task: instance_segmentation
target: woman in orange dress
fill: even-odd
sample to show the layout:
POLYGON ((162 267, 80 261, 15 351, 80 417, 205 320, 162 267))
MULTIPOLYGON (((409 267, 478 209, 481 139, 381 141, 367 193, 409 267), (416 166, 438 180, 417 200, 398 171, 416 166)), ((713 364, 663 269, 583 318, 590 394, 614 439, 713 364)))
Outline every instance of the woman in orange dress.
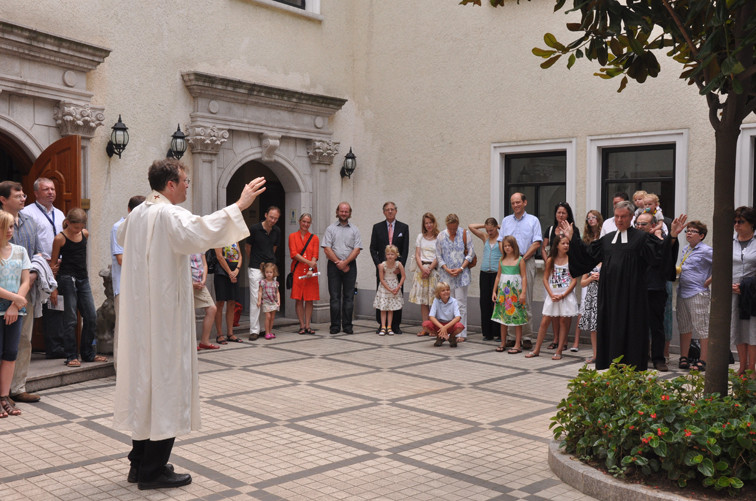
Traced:
POLYGON ((319 289, 318 276, 313 276, 317 271, 317 262, 320 245, 318 237, 310 233, 309 229, 313 218, 309 213, 303 213, 299 219, 300 230, 289 235, 289 246, 291 261, 291 269, 294 278, 290 297, 296 301, 296 310, 300 325, 299 335, 315 333, 310 327, 313 308, 313 301, 319 300, 319 289), (312 237, 308 245, 309 238, 312 237))

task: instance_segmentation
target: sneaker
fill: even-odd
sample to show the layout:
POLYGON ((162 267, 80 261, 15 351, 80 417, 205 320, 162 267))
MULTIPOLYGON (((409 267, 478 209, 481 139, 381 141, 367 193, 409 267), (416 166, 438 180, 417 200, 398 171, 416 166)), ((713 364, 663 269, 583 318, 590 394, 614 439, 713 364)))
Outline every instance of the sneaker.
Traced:
POLYGON ((437 337, 437 338, 434 344, 435 347, 439 347, 443 345, 444 339, 437 337))
POLYGON ((275 338, 275 335, 272 333, 266 333, 264 337, 265 337, 266 340, 273 339, 275 338))

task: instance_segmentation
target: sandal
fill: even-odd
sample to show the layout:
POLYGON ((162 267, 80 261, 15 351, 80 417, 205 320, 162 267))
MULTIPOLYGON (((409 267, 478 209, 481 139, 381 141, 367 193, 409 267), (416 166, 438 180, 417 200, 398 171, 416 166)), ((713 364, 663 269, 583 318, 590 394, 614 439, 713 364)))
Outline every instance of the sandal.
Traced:
POLYGON ((231 342, 243 343, 243 341, 239 338, 234 335, 235 336, 231 336, 227 337, 227 339, 230 343, 231 342))
POLYGON ((684 356, 681 356, 679 360, 679 365, 678 365, 680 369, 689 369, 690 367, 690 362, 688 358, 684 356))
POLYGON ((522 350, 518 348, 510 348, 507 353, 510 354, 518 354, 522 352, 522 350))
POLYGON ((539 357, 540 355, 539 353, 531 352, 526 355, 525 354, 525 358, 530 358, 539 357))
POLYGON ((65 361, 64 364, 65 365, 69 367, 81 367, 81 364, 79 360, 77 359, 73 359, 71 360, 65 361))
POLYGON ((299 329, 298 333, 299 335, 303 335, 307 334, 307 329, 303 327, 299 329))
POLYGON ((221 336, 217 336, 219 337, 216 337, 216 343, 218 343, 220 345, 227 345, 228 343, 225 337, 221 336))
POLYGON ((551 359, 554 360, 560 360, 562 359, 562 355, 560 354, 554 354, 551 359))
POLYGON ((98 355, 97 355, 89 362, 107 362, 108 360, 106 356, 98 355))
POLYGON ((15 407, 15 403, 11 400, 9 396, 2 396, 0 399, 0 406, 7 416, 16 416, 21 415, 21 411, 15 407))
POLYGON ((504 352, 506 348, 504 347, 506 346, 499 346, 494 350, 497 352, 504 352))
POLYGON ((706 368, 706 362, 702 360, 696 360, 692 365, 691 363, 690 369, 691 371, 695 370, 701 372, 705 372, 706 368))
POLYGON ((553 342, 547 346, 549 350, 554 350, 559 346, 558 343, 554 342, 553 342))
POLYGON ((422 332, 417 333, 418 338, 419 337, 431 335, 429 333, 425 331, 420 331, 422 332))
POLYGON ((595 357, 591 357, 585 360, 586 365, 587 364, 595 364, 596 360, 596 358, 595 357))

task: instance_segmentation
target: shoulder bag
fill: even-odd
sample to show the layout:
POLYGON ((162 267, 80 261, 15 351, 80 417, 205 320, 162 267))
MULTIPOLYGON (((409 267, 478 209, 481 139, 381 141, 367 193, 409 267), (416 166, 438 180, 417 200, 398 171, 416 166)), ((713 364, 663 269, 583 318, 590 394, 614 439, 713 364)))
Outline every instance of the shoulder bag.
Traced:
MULTIPOLYGON (((292 272, 287 275, 285 285, 287 290, 290 290, 293 286, 293 273, 296 269, 300 261, 296 261, 295 266, 292 272)), ((313 236, 312 232, 304 246, 302 252, 297 255, 303 254, 307 248, 313 236)))

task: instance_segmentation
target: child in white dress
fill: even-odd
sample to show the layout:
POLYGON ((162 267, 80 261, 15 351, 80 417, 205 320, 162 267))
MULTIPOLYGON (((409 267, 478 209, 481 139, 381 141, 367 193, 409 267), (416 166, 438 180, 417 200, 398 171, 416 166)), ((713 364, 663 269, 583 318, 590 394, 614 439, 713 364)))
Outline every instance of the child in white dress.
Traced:
POLYGON ((400 310, 403 305, 403 297, 401 293, 401 288, 405 279, 405 274, 403 266, 398 260, 399 256, 399 252, 397 247, 393 245, 388 245, 385 250, 386 260, 379 265, 379 277, 380 283, 378 287, 374 301, 373 308, 381 310, 381 330, 378 335, 393 335, 391 328, 393 316, 393 311, 400 310), (399 280, 395 272, 398 268, 401 277, 399 280))

